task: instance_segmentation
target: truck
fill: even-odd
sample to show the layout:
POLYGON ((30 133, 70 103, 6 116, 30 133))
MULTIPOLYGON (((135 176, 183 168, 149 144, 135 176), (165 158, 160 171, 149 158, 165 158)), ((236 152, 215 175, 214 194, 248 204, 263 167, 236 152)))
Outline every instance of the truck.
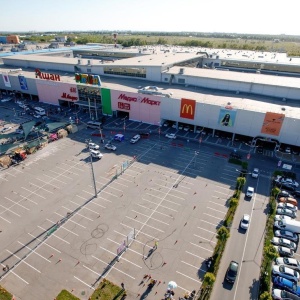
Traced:
POLYGON ((292 220, 294 219, 289 220, 285 219, 281 219, 283 220, 277 221, 274 223, 274 227, 285 230, 290 231, 294 233, 300 234, 300 221, 292 220))

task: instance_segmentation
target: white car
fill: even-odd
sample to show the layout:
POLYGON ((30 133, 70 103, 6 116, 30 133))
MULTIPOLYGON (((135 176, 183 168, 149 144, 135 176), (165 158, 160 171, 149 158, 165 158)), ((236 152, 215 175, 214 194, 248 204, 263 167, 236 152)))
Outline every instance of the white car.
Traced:
POLYGON ((295 211, 289 209, 277 208, 276 213, 278 215, 285 215, 289 216, 294 219, 297 217, 295 216, 297 216, 295 211))
POLYGON ((3 133, 8 131, 12 129, 12 128, 10 125, 9 127, 5 127, 0 131, 3 133))
POLYGON ((299 238, 298 236, 299 235, 290 231, 284 230, 276 230, 274 233, 274 234, 276 237, 280 237, 288 239, 297 243, 299 238))
POLYGON ((280 246, 274 246, 274 247, 278 253, 280 255, 278 256, 285 257, 294 257, 294 252, 293 250, 286 247, 280 246))
POLYGON ((300 262, 297 260, 293 258, 283 257, 279 257, 275 259, 275 264, 278 265, 285 265, 289 267, 290 268, 295 269, 299 271, 300 271, 300 262))
POLYGON ((252 175, 253 178, 258 178, 259 173, 259 169, 258 168, 254 168, 251 175, 252 175))
POLYGON ((292 204, 288 203, 279 203, 277 207, 277 208, 288 209, 289 209, 293 211, 297 212, 298 208, 298 207, 292 204))
POLYGON ((252 197, 254 194, 254 188, 249 186, 247 189, 246 194, 247 197, 252 198, 252 197))
POLYGON ((272 274, 276 276, 280 276, 287 279, 295 282, 299 281, 300 277, 299 273, 295 270, 292 269, 288 267, 286 267, 282 265, 274 265, 272 268, 272 274))
POLYGON ((244 214, 242 220, 241 218, 240 226, 242 229, 247 230, 249 226, 250 220, 250 216, 248 214, 244 214))
POLYGON ((1 102, 7 102, 13 99, 11 98, 4 98, 6 99, 2 99, 1 102))
POLYGON ((100 146, 94 143, 90 143, 88 144, 89 148, 90 149, 97 150, 101 147, 100 146))
POLYGON ((272 291, 272 298, 275 300, 300 300, 300 297, 288 291, 283 290, 274 288, 272 291))
POLYGON ((104 147, 109 150, 115 151, 117 148, 115 145, 111 144, 108 143, 107 145, 106 143, 104 147))
POLYGON ((34 114, 33 117, 38 118, 38 119, 42 117, 41 116, 37 114, 34 114))
POLYGON ((293 250, 295 250, 297 247, 296 243, 294 243, 294 242, 284 238, 273 237, 271 241, 272 244, 277 246, 281 246, 289 248, 293 250))
POLYGON ((91 148, 90 152, 92 157, 95 158, 101 159, 103 156, 103 154, 98 150, 92 150, 91 148))
POLYGON ((139 141, 141 137, 140 136, 139 134, 135 135, 130 141, 130 143, 134 144, 135 143, 139 141))
POLYGON ((296 188, 300 187, 299 186, 299 183, 294 180, 290 178, 288 178, 278 175, 276 179, 275 178, 275 182, 280 183, 282 183, 290 185, 296 188))
POLYGON ((277 221, 287 220, 291 220, 293 219, 289 216, 281 215, 275 215, 274 219, 275 223, 277 221))
POLYGON ((173 133, 168 134, 168 132, 165 136, 166 138, 175 139, 176 139, 176 135, 173 133))

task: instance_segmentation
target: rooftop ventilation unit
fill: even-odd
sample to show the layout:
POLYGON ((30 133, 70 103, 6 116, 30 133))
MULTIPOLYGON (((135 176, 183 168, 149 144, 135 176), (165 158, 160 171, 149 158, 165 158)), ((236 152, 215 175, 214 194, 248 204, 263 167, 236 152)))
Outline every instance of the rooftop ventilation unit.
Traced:
POLYGON ((179 70, 179 74, 184 74, 184 68, 180 68, 179 70))

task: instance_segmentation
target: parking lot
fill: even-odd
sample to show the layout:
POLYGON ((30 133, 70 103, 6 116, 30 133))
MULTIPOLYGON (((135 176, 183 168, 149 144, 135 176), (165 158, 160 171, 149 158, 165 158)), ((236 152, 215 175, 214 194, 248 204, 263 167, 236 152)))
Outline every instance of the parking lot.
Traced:
MULTIPOLYGON (((50 144, 42 150, 31 156, 19 166, 2 171, 0 175, 1 193, 4 197, 0 209, 1 247, 0 260, 3 266, 10 265, 10 271, 2 275, 0 282, 6 288, 23 299, 51 299, 64 287, 82 299, 87 299, 101 278, 107 278, 118 284, 123 282, 131 298, 146 292, 147 285, 140 284, 145 274, 149 274, 160 282, 149 295, 148 299, 157 299, 156 293, 162 297, 169 281, 174 280, 178 285, 176 292, 180 297, 187 291, 198 290, 206 270, 204 260, 211 255, 216 242, 216 230, 221 224, 227 210, 227 202, 232 193, 237 173, 235 167, 227 163, 228 151, 212 151, 207 147, 192 143, 188 144, 181 141, 170 141, 164 137, 144 139, 133 145, 129 143, 128 138, 122 143, 115 142, 117 152, 106 151, 101 143, 102 159, 93 163, 98 197, 93 199, 94 191, 88 153, 84 141, 91 136, 92 130, 84 129, 69 137, 50 144), (110 180, 134 158, 138 157, 135 162, 113 181, 110 180), (128 249, 117 257, 118 248, 122 250, 124 243, 129 245, 128 249), (152 251, 155 241, 159 242, 157 249, 152 251), (52 228, 57 223, 56 230, 52 228), (134 232, 135 239, 131 239, 134 232)), ((99 142, 99 137, 92 137, 94 142, 99 142)), ((107 138, 112 132, 104 132, 107 138)))

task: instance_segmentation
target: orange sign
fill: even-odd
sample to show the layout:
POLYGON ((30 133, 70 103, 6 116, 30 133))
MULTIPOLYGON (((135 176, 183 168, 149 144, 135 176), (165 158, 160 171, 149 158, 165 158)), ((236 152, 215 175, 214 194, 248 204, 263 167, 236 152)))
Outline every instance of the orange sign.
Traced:
POLYGON ((196 101, 195 100, 187 99, 182 98, 181 101, 180 113, 180 117, 184 118, 191 119, 193 120, 194 118, 196 103, 196 101))
POLYGON ((267 112, 265 116, 261 131, 261 133, 278 136, 280 133, 280 132, 285 116, 284 114, 273 113, 271 112, 267 112))

